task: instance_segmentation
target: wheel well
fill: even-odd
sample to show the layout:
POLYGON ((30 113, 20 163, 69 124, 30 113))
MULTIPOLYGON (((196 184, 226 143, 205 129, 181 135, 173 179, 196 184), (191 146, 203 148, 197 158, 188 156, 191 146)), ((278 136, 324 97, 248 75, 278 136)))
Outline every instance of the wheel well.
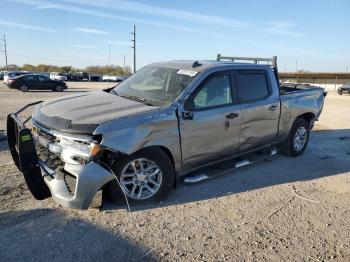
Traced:
MULTIPOLYGON (((175 166, 175 162, 172 154, 170 150, 167 148, 163 146, 152 146, 160 149, 168 156, 172 163, 173 164, 174 172, 176 175, 175 166)), ((176 187, 176 177, 177 177, 175 174, 174 181, 174 187, 176 187)))
POLYGON ((297 117, 298 118, 304 119, 309 125, 311 128, 312 121, 315 117, 316 116, 312 113, 306 113, 304 114, 303 114, 297 117))
MULTIPOLYGON (((103 156, 103 162, 107 163, 110 166, 114 159, 120 157, 125 156, 123 153, 117 154, 109 150, 107 150, 107 155, 103 156)), ((174 169, 174 173, 176 174, 175 167, 175 162, 172 154, 170 150, 167 148, 163 146, 150 146, 150 147, 146 147, 141 149, 141 150, 144 149, 154 147, 152 148, 157 148, 161 150, 168 156, 172 163, 174 169)), ((174 181, 174 187, 176 187, 176 178, 177 176, 175 174, 174 181)))

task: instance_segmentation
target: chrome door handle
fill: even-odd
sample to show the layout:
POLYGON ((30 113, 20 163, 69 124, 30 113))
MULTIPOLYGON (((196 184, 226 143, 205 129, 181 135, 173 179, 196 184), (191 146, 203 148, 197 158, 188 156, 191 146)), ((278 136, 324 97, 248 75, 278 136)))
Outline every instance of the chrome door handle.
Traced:
POLYGON ((182 116, 184 120, 193 120, 193 113, 192 112, 184 111, 186 112, 182 112, 182 116))
POLYGON ((273 105, 268 108, 270 111, 275 111, 278 107, 279 106, 273 105))

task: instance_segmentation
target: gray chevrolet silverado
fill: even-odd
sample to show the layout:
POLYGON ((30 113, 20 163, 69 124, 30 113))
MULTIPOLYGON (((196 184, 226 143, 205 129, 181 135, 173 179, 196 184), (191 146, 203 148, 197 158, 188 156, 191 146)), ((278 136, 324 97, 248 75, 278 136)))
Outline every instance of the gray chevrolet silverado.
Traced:
POLYGON ((15 163, 24 176, 30 191, 36 199, 44 199, 50 196, 58 203, 66 207, 86 209, 101 190, 107 193, 114 202, 125 201, 124 196, 133 204, 160 201, 175 187, 178 178, 190 176, 211 166, 240 158, 244 155, 264 149, 279 148, 282 153, 294 157, 302 154, 308 143, 310 130, 322 111, 324 100, 323 89, 315 87, 307 89, 284 89, 279 86, 276 59, 265 59, 269 63, 261 64, 264 59, 254 58, 254 63, 237 63, 235 58, 218 56, 218 61, 175 61, 152 64, 143 68, 116 87, 107 90, 62 97, 47 101, 30 104, 15 113, 9 115, 7 121, 7 131, 9 147, 15 163), (36 104, 30 127, 26 126, 30 119, 22 120, 19 115, 22 111, 36 104), (220 61, 226 58, 230 61, 220 61))

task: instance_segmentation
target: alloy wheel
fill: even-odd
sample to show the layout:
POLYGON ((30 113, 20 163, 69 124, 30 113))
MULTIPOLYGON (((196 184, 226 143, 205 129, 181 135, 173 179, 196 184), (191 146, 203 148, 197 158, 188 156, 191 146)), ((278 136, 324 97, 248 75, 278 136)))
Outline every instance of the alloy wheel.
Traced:
POLYGON ((294 136, 294 140, 293 145, 295 150, 297 151, 301 151, 305 147, 307 139, 308 134, 306 128, 303 126, 302 126, 298 128, 294 136))
POLYGON ((162 174, 161 170, 157 164, 153 161, 145 158, 139 158, 131 161, 126 164, 121 173, 120 178, 120 183, 126 195, 131 198, 136 200, 140 200, 149 198, 156 194, 161 185, 162 181, 162 174))

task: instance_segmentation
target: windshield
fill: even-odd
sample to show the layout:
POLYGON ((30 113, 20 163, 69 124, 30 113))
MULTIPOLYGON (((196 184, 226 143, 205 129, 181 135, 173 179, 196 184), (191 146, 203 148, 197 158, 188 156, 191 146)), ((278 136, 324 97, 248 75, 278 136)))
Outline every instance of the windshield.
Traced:
POLYGON ((152 105, 161 106, 168 104, 176 99, 187 86, 188 86, 195 76, 196 72, 182 70, 171 68, 152 66, 148 66, 140 70, 120 84, 112 90, 114 94, 131 99, 140 100, 152 105))

